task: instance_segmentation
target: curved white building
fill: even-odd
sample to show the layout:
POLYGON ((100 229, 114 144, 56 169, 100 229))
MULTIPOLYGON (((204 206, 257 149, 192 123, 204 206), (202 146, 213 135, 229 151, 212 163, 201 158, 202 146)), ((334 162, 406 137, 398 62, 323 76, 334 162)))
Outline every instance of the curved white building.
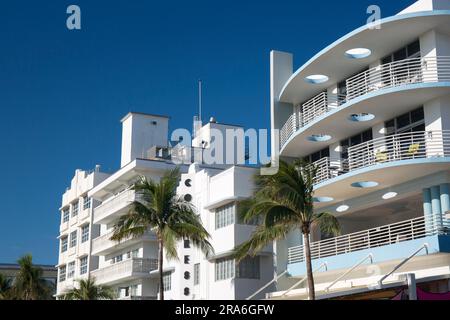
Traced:
MULTIPOLYGON (((449 291, 450 263, 450 216, 450 89, 450 0, 421 0, 396 15, 382 20, 379 29, 366 25, 351 32, 325 48, 296 70, 293 69, 293 54, 275 51, 271 52, 271 124, 273 132, 279 130, 279 147, 272 134, 272 149, 277 148, 284 159, 303 158, 316 164, 319 168, 315 189, 316 211, 327 211, 336 215, 341 223, 342 236, 331 237, 314 230, 312 237, 312 258, 318 295, 322 298, 362 294, 389 297, 391 290, 404 284, 403 274, 414 273, 418 283, 430 291, 449 291), (412 259, 396 269, 407 258, 412 255, 412 259)), ((283 291, 305 276, 305 264, 300 235, 296 234, 277 244, 278 273, 288 270, 291 278, 279 282, 279 292, 271 294, 271 298, 304 298, 308 295, 301 284, 287 293, 283 291)))

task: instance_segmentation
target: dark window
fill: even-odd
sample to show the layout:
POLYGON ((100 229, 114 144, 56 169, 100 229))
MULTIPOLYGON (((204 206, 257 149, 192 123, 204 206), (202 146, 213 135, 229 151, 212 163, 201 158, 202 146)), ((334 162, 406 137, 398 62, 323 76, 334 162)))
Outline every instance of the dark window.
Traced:
POLYGON ((409 57, 414 56, 412 55, 420 54, 420 41, 418 40, 407 46, 407 53, 409 57))
POLYGON ((324 149, 314 153, 310 155, 305 157, 304 160, 311 163, 315 162, 323 158, 329 157, 330 155, 329 149, 328 147, 324 149))
POLYGON ((412 111, 408 112, 386 122, 385 121, 386 134, 391 135, 400 133, 409 132, 425 131, 424 114, 423 106, 412 111))
POLYGON ((186 271, 185 273, 184 271, 184 278, 185 280, 189 280, 190 278, 190 272, 186 271))
POLYGON ((190 262, 190 256, 189 255, 185 255, 184 258, 184 264, 189 264, 190 262))
POLYGON ((411 112, 411 123, 415 123, 424 120, 424 112, 423 108, 419 108, 411 112))
POLYGON ((184 242, 184 248, 190 248, 190 240, 189 239, 185 239, 184 242))
POLYGON ((369 129, 365 131, 349 138, 342 140, 340 144, 341 146, 341 154, 343 159, 348 159, 348 148, 369 141, 373 139, 372 130, 373 129, 369 129))
POLYGON ((190 294, 190 289, 186 287, 185 289, 184 287, 184 295, 187 296, 190 294))

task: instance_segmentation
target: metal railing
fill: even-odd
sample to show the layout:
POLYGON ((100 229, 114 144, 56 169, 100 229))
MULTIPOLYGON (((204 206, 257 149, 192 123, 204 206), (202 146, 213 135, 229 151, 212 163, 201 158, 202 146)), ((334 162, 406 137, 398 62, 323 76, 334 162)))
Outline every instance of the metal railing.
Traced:
POLYGON ((381 137, 352 147, 348 147, 348 162, 350 171, 361 168, 382 163, 404 160, 408 160, 420 158, 442 157, 450 155, 450 131, 422 131, 420 132, 404 133, 381 137))
POLYGON ((298 111, 294 112, 288 119, 280 131, 280 144, 282 147, 295 132, 329 111, 337 108, 345 103, 346 99, 344 95, 330 94, 326 92, 322 92, 296 108, 298 111))
POLYGON ((93 210, 94 214, 94 223, 100 220, 114 212, 132 203, 135 199, 135 191, 130 189, 126 189, 115 196, 107 200, 93 210))
POLYGON ((346 80, 347 96, 348 101, 368 93, 382 89, 390 88, 398 86, 419 83, 424 83, 450 81, 450 57, 444 56, 442 57, 423 57, 407 59, 386 64, 373 68, 352 77, 346 80))
POLYGON ((325 157, 312 163, 317 169, 315 179, 315 183, 317 184, 348 172, 347 162, 342 160, 332 159, 328 157, 325 157))
POLYGON ((322 115, 332 110, 337 108, 346 102, 346 97, 342 95, 333 94, 329 94, 326 92, 322 92, 316 96, 301 105, 300 117, 300 121, 299 126, 302 127, 306 126, 306 125, 322 115))
MULTIPOLYGON (((339 255, 361 250, 379 247, 416 239, 438 234, 450 234, 450 220, 444 218, 440 219, 430 216, 425 217, 420 217, 370 229, 311 243, 311 260, 327 257, 339 255)), ((288 248, 288 263, 291 264, 305 261, 305 256, 304 245, 299 246, 288 248)))
POLYGON ((297 107, 298 110, 289 118, 281 130, 280 139, 281 148, 295 132, 324 114, 329 112, 356 98, 375 91, 385 89, 406 85, 420 83, 430 83, 450 81, 450 56, 440 56, 438 57, 426 57, 412 58, 381 65, 356 75, 346 80, 346 85, 347 95, 328 94, 326 91, 321 93, 297 107))
POLYGON ((92 271, 92 276, 96 278, 97 283, 102 284, 111 282, 115 281, 138 274, 146 274, 158 269, 158 259, 153 259, 134 258, 115 263, 103 268, 96 270, 92 271))

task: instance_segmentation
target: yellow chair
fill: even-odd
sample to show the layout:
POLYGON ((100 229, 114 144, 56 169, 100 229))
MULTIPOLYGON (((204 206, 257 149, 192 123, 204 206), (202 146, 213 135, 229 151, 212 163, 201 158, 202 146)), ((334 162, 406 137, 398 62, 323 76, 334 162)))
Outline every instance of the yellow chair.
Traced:
POLYGON ((412 144, 409 146, 408 153, 409 156, 413 156, 419 151, 420 145, 420 144, 416 143, 418 144, 412 144))
POLYGON ((376 162, 386 162, 388 160, 388 156, 386 152, 382 151, 378 151, 375 156, 376 158, 376 162))

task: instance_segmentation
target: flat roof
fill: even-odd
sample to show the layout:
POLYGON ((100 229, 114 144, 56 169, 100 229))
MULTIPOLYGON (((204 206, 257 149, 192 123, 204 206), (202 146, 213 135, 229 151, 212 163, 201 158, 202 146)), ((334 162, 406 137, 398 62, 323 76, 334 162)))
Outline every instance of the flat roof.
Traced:
MULTIPOLYGON (((0 269, 20 269, 20 267, 18 264, 10 263, 0 263, 0 269)), ((47 270, 55 271, 56 269, 54 265, 49 265, 35 264, 32 266, 41 268, 47 270)))
POLYGON ((136 112, 130 111, 132 112, 127 113, 121 120, 121 122, 122 122, 129 118, 130 116, 134 114, 139 115, 151 117, 156 117, 170 119, 170 117, 165 115, 151 114, 150 113, 136 112))

